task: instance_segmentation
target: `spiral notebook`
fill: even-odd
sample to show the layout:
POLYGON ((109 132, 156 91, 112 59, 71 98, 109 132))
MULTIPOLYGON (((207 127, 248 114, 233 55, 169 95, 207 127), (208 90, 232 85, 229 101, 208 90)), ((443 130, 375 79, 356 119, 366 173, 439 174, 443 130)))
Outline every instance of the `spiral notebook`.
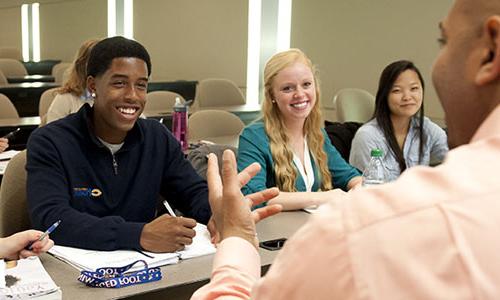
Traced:
MULTIPOLYGON (((197 224, 195 228, 196 234, 191 245, 186 246, 184 250, 172 253, 155 253, 143 251, 147 256, 137 251, 129 250, 103 251, 90 250, 61 246, 53 246, 49 253, 73 266, 79 270, 95 271, 97 268, 106 267, 121 267, 138 260, 142 260, 146 261, 149 267, 155 267, 178 263, 179 259, 187 259, 212 254, 216 251, 210 240, 210 235, 205 225, 201 224, 197 224)), ((128 271, 135 271, 144 267, 139 264, 128 271)))

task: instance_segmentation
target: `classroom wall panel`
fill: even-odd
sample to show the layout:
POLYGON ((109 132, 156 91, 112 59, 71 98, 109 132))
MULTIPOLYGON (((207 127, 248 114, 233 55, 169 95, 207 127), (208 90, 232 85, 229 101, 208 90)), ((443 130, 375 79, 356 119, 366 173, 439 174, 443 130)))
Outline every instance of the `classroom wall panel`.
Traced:
POLYGON ((8 7, 0 7, 0 47, 14 47, 22 49, 21 18, 21 10, 20 6, 12 6, 8 7))
POLYGON ((107 37, 107 1, 103 0, 73 0, 71 1, 65 1, 40 4, 40 17, 41 23, 40 27, 41 55, 41 59, 60 59, 63 61, 71 62, 76 52, 82 43, 86 40, 92 38, 107 37))
POLYGON ((342 88, 353 87, 363 88, 375 95, 378 84, 378 79, 383 68, 392 61, 403 59, 412 59, 422 72, 427 87, 426 91, 425 106, 426 114, 441 123, 444 115, 431 82, 431 66, 438 52, 437 38, 439 33, 438 23, 446 14, 453 0, 423 0, 419 1, 401 0, 293 0, 291 46, 300 48, 305 51, 319 68, 323 94, 322 99, 324 106, 331 106, 333 95, 342 88))
POLYGON ((153 67, 152 80, 176 80, 180 79, 193 80, 199 80, 211 77, 219 77, 231 79, 240 87, 244 87, 246 83, 248 1, 234 0, 212 0, 208 1, 190 0, 143 0, 134 2, 134 37, 146 46, 152 58, 153 67))

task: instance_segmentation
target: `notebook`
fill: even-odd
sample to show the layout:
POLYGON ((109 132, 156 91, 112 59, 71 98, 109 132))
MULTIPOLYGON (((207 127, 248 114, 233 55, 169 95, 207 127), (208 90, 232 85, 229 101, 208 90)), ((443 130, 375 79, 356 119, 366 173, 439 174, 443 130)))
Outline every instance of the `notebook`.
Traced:
POLYGON ((10 261, 6 263, 5 269, 2 269, 4 273, 3 280, 5 285, 0 288, 0 299, 29 299, 33 298, 40 299, 52 299, 56 300, 62 298, 62 294, 60 290, 46 271, 38 257, 32 257, 15 261, 10 261))
MULTIPOLYGON (((138 251, 128 250, 102 251, 90 250, 61 246, 53 246, 49 253, 73 266, 79 270, 95 271, 97 268, 106 267, 121 267, 138 260, 142 260, 146 261, 149 267, 156 267, 178 263, 179 259, 187 259, 212 254, 216 251, 210 240, 210 235, 205 225, 201 224, 197 224, 195 228, 196 234, 191 245, 186 246, 184 250, 173 253, 157 253, 142 251, 152 258, 146 256, 138 251)), ((128 271, 136 271, 143 268, 142 264, 138 264, 128 271)))

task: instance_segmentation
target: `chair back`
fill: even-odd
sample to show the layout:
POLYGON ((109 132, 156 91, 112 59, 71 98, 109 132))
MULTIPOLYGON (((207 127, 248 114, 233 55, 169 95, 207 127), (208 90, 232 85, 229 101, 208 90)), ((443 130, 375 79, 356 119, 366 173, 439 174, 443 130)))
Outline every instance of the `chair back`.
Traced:
POLYGON ((55 83, 58 83, 62 85, 67 79, 69 75, 70 68, 72 64, 70 63, 66 63, 62 62, 57 64, 52 67, 52 71, 51 73, 54 78, 55 83))
POLYGON ((46 115, 48 111, 48 110, 54 99, 57 94, 58 87, 54 88, 52 88, 44 91, 40 97, 39 106, 39 115, 41 119, 43 124, 40 125, 44 125, 46 121, 46 115))
POLYGON ((26 150, 23 150, 12 158, 7 166, 3 176, 2 183, 0 186, 0 237, 4 237, 20 231, 26 230, 31 227, 27 205, 26 186, 26 172, 25 168, 26 162, 26 150))
POLYGON ((22 59, 21 49, 14 47, 0 47, 0 58, 8 58, 17 60, 21 61, 22 59))
POLYGON ((6 77, 17 76, 24 76, 28 75, 28 73, 24 65, 19 61, 15 59, 7 58, 0 58, 0 69, 6 77))
POLYGON ((174 92, 168 91, 154 91, 147 94, 146 101, 144 112, 161 111, 172 111, 174 106, 176 97, 178 97, 184 103, 184 98, 180 95, 174 92))
POLYGON ((3 94, 0 93, 0 117, 1 119, 12 118, 19 118, 19 115, 14 105, 10 100, 8 97, 3 94))
POLYGON ((197 89, 194 103, 198 108, 209 107, 229 106, 236 105, 244 105, 246 102, 244 95, 235 83, 227 79, 205 79, 199 82, 197 89))
POLYGON ((194 113, 188 118, 188 135, 189 141, 194 143, 200 140, 207 140, 216 143, 216 144, 229 145, 237 147, 240 134, 244 127, 244 123, 234 114, 226 111, 218 110, 202 110, 194 113))
POLYGON ((334 97, 333 101, 336 106, 337 118, 339 122, 357 122, 364 123, 371 119, 373 115, 375 107, 375 97, 365 90, 354 88, 347 88, 339 91, 334 97))
POLYGON ((7 84, 8 84, 8 80, 7 79, 1 70, 0 71, 0 85, 7 84))

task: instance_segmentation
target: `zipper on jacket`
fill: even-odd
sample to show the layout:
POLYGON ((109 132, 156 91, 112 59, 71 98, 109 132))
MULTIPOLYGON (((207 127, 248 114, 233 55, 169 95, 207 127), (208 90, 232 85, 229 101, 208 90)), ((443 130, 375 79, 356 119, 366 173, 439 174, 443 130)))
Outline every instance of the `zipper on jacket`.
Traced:
POLYGON ((112 152, 112 162, 115 176, 116 175, 118 175, 118 164, 115 158, 115 156, 112 152))

